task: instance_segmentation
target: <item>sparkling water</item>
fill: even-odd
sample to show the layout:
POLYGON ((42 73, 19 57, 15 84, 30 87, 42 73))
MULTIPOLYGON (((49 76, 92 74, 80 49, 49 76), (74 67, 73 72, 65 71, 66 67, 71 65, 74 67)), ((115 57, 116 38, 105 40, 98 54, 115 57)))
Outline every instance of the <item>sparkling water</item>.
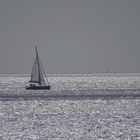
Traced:
POLYGON ((0 77, 0 140, 69 140, 91 140, 96 139, 104 140, 102 139, 109 140, 115 139, 122 140, 136 140, 140 139, 140 74, 89 74, 85 75, 81 74, 61 75, 49 75, 48 77, 51 87, 51 91, 44 90, 40 91, 26 90, 25 88, 28 84, 29 79, 29 75, 21 75, 17 74, 13 75, 1 74, 0 77))

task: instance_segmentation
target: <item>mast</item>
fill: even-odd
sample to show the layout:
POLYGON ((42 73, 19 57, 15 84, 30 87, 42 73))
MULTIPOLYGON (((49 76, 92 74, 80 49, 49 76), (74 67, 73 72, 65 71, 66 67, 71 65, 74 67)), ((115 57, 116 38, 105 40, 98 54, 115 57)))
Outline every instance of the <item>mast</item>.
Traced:
POLYGON ((40 86, 41 84, 40 71, 40 66, 38 53, 37 48, 37 46, 35 46, 36 55, 38 66, 38 70, 39 82, 40 86))
POLYGON ((37 47, 36 45, 35 48, 36 56, 32 69, 31 80, 29 82, 37 83, 41 86, 46 86, 47 83, 49 85, 48 79, 46 77, 42 64, 38 54, 37 47))

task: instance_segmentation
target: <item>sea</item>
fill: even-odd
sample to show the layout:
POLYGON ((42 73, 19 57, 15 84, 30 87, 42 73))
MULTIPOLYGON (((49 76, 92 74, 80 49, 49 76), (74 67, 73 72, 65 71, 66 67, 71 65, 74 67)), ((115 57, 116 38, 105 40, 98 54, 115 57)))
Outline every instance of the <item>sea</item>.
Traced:
POLYGON ((0 74, 0 140, 140 140, 140 74, 136 73, 131 74, 129 73, 117 74, 119 73, 108 73, 104 74, 51 74, 47 75, 49 83, 51 86, 51 91, 43 90, 26 90, 25 87, 29 85, 30 75, 26 74, 0 74))

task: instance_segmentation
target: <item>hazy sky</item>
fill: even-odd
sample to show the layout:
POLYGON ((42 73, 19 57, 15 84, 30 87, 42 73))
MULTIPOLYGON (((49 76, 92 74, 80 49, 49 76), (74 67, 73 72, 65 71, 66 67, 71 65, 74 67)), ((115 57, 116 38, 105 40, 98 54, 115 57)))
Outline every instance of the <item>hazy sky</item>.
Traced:
POLYGON ((0 73, 30 73, 35 56, 34 45, 37 44, 39 53, 45 70, 48 73, 87 73, 106 72, 108 69, 112 72, 140 72, 140 0, 0 0, 0 73))

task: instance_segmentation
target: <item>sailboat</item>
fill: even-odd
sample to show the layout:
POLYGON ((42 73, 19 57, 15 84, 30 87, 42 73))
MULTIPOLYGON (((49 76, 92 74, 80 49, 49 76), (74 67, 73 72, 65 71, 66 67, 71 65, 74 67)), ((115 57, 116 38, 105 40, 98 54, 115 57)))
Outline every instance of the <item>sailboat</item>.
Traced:
POLYGON ((29 82, 30 84, 30 86, 27 86, 26 89, 29 90, 50 90, 50 86, 47 78, 44 71, 41 61, 38 54, 37 47, 35 46, 36 57, 32 68, 31 78, 29 82))

